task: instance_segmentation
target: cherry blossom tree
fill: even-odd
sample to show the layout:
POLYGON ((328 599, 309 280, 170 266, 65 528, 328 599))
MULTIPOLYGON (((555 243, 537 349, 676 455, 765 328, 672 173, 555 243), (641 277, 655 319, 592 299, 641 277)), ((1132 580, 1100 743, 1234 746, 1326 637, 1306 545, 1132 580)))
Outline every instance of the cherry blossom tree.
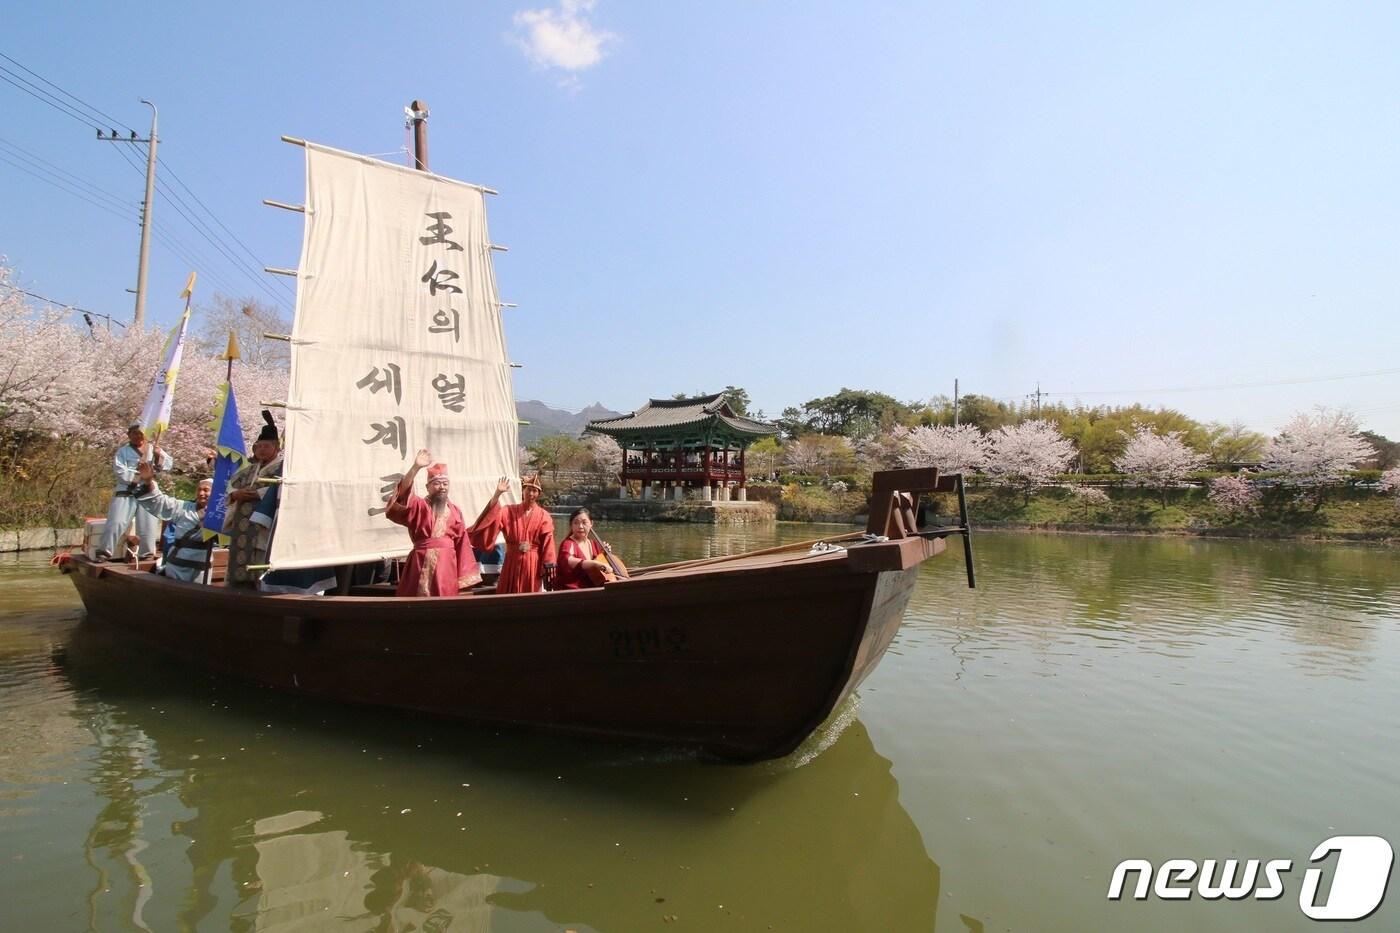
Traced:
POLYGON ((1400 467, 1395 467, 1385 471, 1382 475, 1380 481, 1380 489, 1383 493, 1397 496, 1397 501, 1400 501, 1400 467))
POLYGON ((783 451, 783 464, 799 473, 811 474, 840 472, 842 467, 849 466, 854 454, 852 443, 843 436, 812 434, 798 438, 786 445, 783 451))
POLYGON ((1091 486, 1078 485, 1072 488, 1072 494, 1076 501, 1086 506, 1096 507, 1106 505, 1110 502, 1110 496, 1102 489, 1091 486))
POLYGON ((1346 472, 1356 468, 1359 463, 1376 454, 1373 446, 1359 435, 1359 425, 1353 416, 1345 412, 1318 408, 1313 415, 1298 412, 1266 446, 1262 465, 1265 470, 1281 472, 1291 485, 1320 487, 1338 482, 1346 472))
MULTIPOLYGON (((138 416, 168 336, 166 330, 132 328, 111 332, 75 324, 69 309, 30 306, 11 283, 12 271, 0 264, 0 429, 12 437, 44 436, 82 445, 115 446, 123 440, 126 426, 138 416)), ((213 431, 211 424, 220 386, 226 378, 226 363, 188 346, 180 367, 170 425, 160 443, 184 467, 200 466, 213 431)), ((247 428, 252 428, 260 402, 286 400, 288 371, 278 363, 250 364, 239 362, 234 365, 233 382, 247 428)))
POLYGON ((1195 452, 1181 440, 1181 432, 1173 430, 1159 435, 1149 425, 1137 424, 1122 454, 1113 461, 1116 470, 1133 478, 1136 482, 1158 488, 1161 494, 1163 508, 1167 505, 1166 497, 1169 486, 1186 478, 1191 472, 1201 469, 1207 459, 1206 455, 1195 452))
POLYGON ((1016 425, 1003 426, 990 434, 987 440, 987 471, 1000 482, 1021 490, 1027 503, 1032 491, 1050 480, 1063 471, 1076 454, 1073 444, 1062 436, 1052 422, 1041 420, 1029 420, 1016 425))
POLYGON ((1208 496, 1209 501, 1227 515, 1237 515, 1253 511, 1257 507, 1260 497, 1259 491, 1249 479, 1247 474, 1241 473, 1217 477, 1211 481, 1208 496))
POLYGON ((895 425, 890 430, 858 441, 855 446, 856 454, 862 468, 871 472, 888 469, 900 465, 905 442, 911 431, 907 426, 895 425))
POLYGON ((935 467, 941 473, 970 473, 983 467, 988 460, 987 439, 976 426, 968 424, 957 426, 927 426, 915 428, 905 436, 900 461, 904 467, 935 467))
POLYGON ((616 482, 622 467, 623 452, 619 444, 612 437, 605 435, 592 435, 586 440, 592 452, 594 470, 607 482, 616 482))
POLYGON ((1110 504, 1110 497, 1104 490, 1093 486, 1075 485, 1071 490, 1071 494, 1075 503, 1079 508, 1085 520, 1089 519, 1093 513, 1110 504))

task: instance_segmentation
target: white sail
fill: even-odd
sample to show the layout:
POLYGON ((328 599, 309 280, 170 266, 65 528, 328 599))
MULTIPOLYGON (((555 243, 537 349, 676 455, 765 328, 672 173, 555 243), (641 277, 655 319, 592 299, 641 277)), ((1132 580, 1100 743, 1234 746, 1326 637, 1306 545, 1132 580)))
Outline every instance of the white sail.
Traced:
POLYGON ((406 531, 383 516, 385 495, 424 447, 450 467, 451 495, 470 523, 494 490, 498 477, 515 474, 517 421, 486 222, 482 188, 308 143, 304 246, 298 271, 297 308, 293 330, 281 500, 269 560, 274 570, 349 563, 405 554, 411 548, 406 531))

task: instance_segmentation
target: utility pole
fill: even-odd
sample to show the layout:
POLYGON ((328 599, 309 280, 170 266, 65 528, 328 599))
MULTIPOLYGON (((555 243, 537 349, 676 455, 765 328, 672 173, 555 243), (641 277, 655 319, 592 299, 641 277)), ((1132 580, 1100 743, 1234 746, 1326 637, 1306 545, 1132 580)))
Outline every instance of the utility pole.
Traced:
POLYGON ((954 385, 953 414, 955 428, 959 426, 959 383, 957 378, 955 378, 954 385))
POLYGON ((1027 395, 1026 397, 1034 399, 1034 410, 1037 417, 1039 417, 1041 410, 1041 399, 1043 395, 1048 394, 1042 392, 1037 381, 1035 392, 1027 395))
POLYGON ((143 326, 144 317, 155 180, 157 144, 157 119, 158 113, 155 103, 140 98, 140 102, 152 108, 152 120, 148 139, 142 141, 133 133, 128 138, 121 138, 113 129, 110 137, 104 136, 101 130, 97 131, 98 138, 106 141, 126 143, 143 142, 148 143, 145 196, 142 212, 142 229, 138 265, 138 272, 133 323, 137 328, 143 326))
POLYGON ((406 110, 406 114, 414 132, 414 166, 417 170, 428 171, 427 120, 429 113, 427 105, 420 100, 414 100, 406 110))

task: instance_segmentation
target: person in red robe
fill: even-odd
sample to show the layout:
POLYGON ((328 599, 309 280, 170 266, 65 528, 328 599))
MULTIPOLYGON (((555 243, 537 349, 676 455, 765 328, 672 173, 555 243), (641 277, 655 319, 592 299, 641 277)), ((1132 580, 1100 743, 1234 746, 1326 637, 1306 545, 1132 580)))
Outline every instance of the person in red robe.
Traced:
POLYGON ((448 498, 449 482, 446 463, 432 463, 430 451, 420 449, 413 465, 401 480, 387 506, 386 517, 391 521, 406 527, 414 546, 403 569, 396 592, 397 596, 453 596, 482 580, 462 513, 448 498), (414 478, 427 467, 426 499, 413 493, 414 478))
POLYGON ((530 593, 553 587, 556 567, 553 517, 537 503, 542 490, 537 477, 527 476, 521 479, 522 503, 514 505, 499 505, 499 498, 510 489, 509 479, 501 476, 497 489, 470 530, 470 536, 474 545, 483 550, 493 546, 499 533, 504 532, 506 539, 506 554, 496 589, 497 594, 530 593))
POLYGON ((584 507, 573 511, 570 516, 570 533, 559 545, 556 589, 571 589, 592 588, 602 584, 595 582, 590 570, 600 573, 612 572, 602 549, 608 547, 604 541, 601 548, 595 546, 590 536, 592 529, 591 513, 584 507))

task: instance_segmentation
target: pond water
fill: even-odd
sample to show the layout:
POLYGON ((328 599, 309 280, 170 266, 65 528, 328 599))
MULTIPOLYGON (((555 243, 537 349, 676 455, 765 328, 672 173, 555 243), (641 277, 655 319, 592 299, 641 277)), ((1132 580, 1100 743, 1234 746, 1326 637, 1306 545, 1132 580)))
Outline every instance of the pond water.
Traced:
MULTIPOLYGON (((978 590, 966 590, 960 548, 924 565, 903 630, 859 695, 790 759, 751 766, 719 765, 664 753, 465 728, 452 723, 306 702, 191 671, 139 651, 84 616, 70 583, 33 555, 0 562, 0 887, 5 930, 862 930, 1311 929, 1297 902, 1313 846, 1334 835, 1379 835, 1400 846, 1400 563, 1390 550, 1311 544, 985 533, 977 538, 978 590), (1291 859, 1279 899, 1108 900, 1114 866, 1126 859, 1291 859)), ((794 524, 732 530, 693 526, 615 525, 601 530, 630 565, 723 554, 845 530, 794 524)), ((1386 903, 1354 929, 1400 929, 1400 905, 1386 903)))

